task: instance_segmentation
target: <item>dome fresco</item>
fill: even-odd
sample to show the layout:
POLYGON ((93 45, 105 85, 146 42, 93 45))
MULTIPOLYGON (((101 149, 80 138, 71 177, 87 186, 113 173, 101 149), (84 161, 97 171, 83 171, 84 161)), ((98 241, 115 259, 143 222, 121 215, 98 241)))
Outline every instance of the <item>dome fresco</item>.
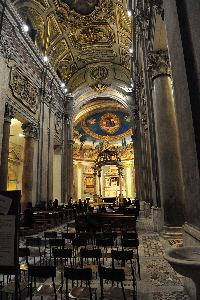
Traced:
POLYGON ((127 113, 119 111, 114 112, 112 111, 108 111, 104 112, 99 112, 86 117, 78 124, 77 123, 76 129, 78 132, 87 136, 89 140, 94 140, 94 138, 100 140, 116 140, 124 138, 129 135, 132 134, 131 122, 130 117, 127 113))
POLYGON ((74 131, 74 159, 81 160, 96 160, 99 149, 106 143, 110 143, 110 146, 116 148, 121 159, 124 160, 133 159, 133 149, 131 136, 132 132, 130 116, 127 113, 119 111, 106 111, 95 113, 90 115, 85 118, 75 126, 74 131))

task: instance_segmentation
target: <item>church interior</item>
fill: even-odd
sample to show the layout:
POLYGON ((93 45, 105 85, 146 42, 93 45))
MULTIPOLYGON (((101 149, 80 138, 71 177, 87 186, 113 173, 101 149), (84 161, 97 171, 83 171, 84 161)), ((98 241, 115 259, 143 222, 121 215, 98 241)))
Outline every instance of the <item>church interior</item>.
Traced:
MULTIPOLYGON (((0 0, 0 183, 0 191, 20 191, 20 205, 19 212, 22 216, 28 202, 34 207, 41 203, 51 206, 56 198, 60 208, 67 208, 70 200, 72 205, 81 199, 95 210, 112 202, 117 207, 122 207, 128 202, 133 209, 136 199, 140 204, 140 214, 136 217, 139 229, 141 262, 141 277, 147 278, 142 266, 147 264, 145 246, 152 237, 152 245, 148 246, 148 251, 164 243, 167 248, 179 248, 184 250, 182 270, 176 271, 181 275, 182 285, 177 291, 185 294, 166 294, 173 290, 168 284, 159 294, 155 287, 154 294, 147 292, 151 287, 147 281, 138 280, 137 300, 175 299, 200 300, 199 264, 200 244, 200 92, 200 46, 198 40, 200 33, 199 19, 200 15, 200 0, 4 0, 0 0), (195 276, 183 271, 186 260, 191 260, 195 276), (146 290, 144 295, 140 289, 146 290)), ((3 228, 4 206, 0 195, 0 223, 3 228)), ((163 249, 152 254, 163 258, 161 265, 164 269, 163 249)), ((173 254, 169 254, 166 258, 176 270, 176 266, 171 261, 173 254)), ((0 229, 0 245, 2 245, 3 230, 0 229)), ((73 219, 68 220, 71 227, 73 223, 73 219)), ((0 268, 3 261, 0 254, 0 268)), ((149 269, 156 261, 152 260, 149 269)))

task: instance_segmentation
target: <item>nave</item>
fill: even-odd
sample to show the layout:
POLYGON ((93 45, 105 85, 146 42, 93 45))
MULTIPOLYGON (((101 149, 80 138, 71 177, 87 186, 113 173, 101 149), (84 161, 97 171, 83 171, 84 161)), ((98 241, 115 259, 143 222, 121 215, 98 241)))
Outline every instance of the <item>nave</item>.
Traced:
MULTIPOLYGON (((190 299, 183 285, 183 279, 181 275, 177 274, 163 257, 164 251, 172 247, 176 247, 181 246, 182 240, 178 239, 170 240, 166 240, 159 234, 153 231, 152 221, 151 214, 149 217, 139 216, 136 223, 136 229, 138 234, 139 244, 139 257, 140 261, 141 281, 139 278, 136 264, 134 264, 136 281, 136 300, 190 300, 190 299)), ((100 299, 100 290, 99 277, 94 274, 91 282, 91 286, 97 289, 97 299, 100 299)), ((61 238, 62 232, 66 232, 67 228, 67 223, 52 229, 57 232, 57 239, 61 238)), ((126 273, 126 280, 124 286, 126 288, 130 288, 132 284, 130 277, 130 273, 126 273)), ((44 237, 44 232, 41 232, 31 237, 38 237, 42 239, 42 244, 41 251, 44 250, 44 246, 45 242, 44 237)), ((20 247, 25 247, 26 243, 26 236, 20 238, 20 247)), ((55 281, 56 285, 61 283, 61 273, 57 271, 57 276, 55 281)), ((74 232, 74 221, 71 221, 68 225, 69 232, 74 232)), ((109 258, 104 262, 104 266, 108 267, 112 267, 111 258, 109 258)), ((26 300, 30 299, 27 295, 27 291, 22 293, 22 300, 26 300)), ((118 250, 120 248, 120 237, 118 234, 117 241, 118 250)), ((62 298, 65 299, 65 282, 64 284, 62 294, 62 298)), ((46 255, 47 262, 49 257, 49 249, 46 248, 46 255)), ((77 257, 76 264, 79 269, 80 267, 80 263, 77 257)), ((30 265, 34 262, 34 258, 29 258, 30 265)), ((41 299, 37 297, 33 297, 33 300, 41 299)), ((36 257, 36 264, 40 262, 36 257)), ((51 297, 43 299, 55 299, 51 297)), ((107 249, 109 254, 111 249, 107 249)), ((102 249, 102 253, 106 251, 102 249)), ((45 282, 49 283, 49 279, 45 282)), ((23 263, 23 258, 20 262, 23 263)), ((61 299, 59 295, 58 299, 61 299)), ((132 297, 128 299, 134 299, 132 297)))

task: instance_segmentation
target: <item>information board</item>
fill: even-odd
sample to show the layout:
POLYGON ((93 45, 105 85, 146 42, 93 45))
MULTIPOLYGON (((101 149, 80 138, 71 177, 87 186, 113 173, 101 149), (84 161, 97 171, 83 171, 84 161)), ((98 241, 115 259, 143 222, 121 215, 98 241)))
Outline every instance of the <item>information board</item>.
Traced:
POLYGON ((20 205, 21 191, 17 190, 15 191, 0 191, 0 273, 3 273, 17 275, 19 271, 18 253, 19 243, 19 229, 20 205))

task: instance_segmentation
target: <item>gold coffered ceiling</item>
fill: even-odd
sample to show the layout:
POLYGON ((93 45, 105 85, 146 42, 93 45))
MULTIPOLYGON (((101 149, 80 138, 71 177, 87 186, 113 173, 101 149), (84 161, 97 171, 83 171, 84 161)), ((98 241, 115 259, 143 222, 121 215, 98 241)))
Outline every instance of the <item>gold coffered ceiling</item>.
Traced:
POLYGON ((14 0, 13 3, 24 20, 28 17, 37 33, 36 41, 43 54, 49 56, 49 61, 55 69, 57 73, 72 91, 80 85, 88 85, 100 92, 103 86, 105 88, 115 81, 117 86, 124 85, 129 86, 130 82, 130 54, 129 50, 131 46, 131 20, 127 13, 127 0, 34 0, 14 0))

